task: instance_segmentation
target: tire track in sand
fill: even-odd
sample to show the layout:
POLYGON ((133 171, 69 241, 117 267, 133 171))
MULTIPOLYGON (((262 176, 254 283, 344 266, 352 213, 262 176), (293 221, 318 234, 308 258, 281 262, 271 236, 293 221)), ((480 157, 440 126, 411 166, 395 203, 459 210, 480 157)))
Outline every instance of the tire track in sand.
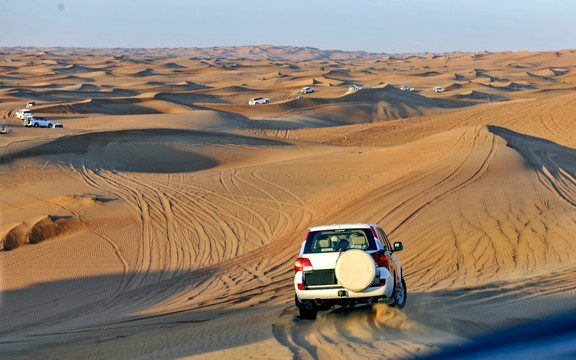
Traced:
MULTIPOLYGON (((464 145, 468 143, 465 138, 473 132, 473 142, 464 159, 446 176, 442 178, 431 186, 425 191, 411 197, 394 208, 379 219, 380 222, 384 222, 386 218, 398 212, 402 209, 412 207, 415 202, 422 198, 432 198, 419 205, 413 210, 397 225, 390 231, 390 235, 399 230, 408 224, 422 211, 470 184, 478 180, 482 174, 486 171, 495 153, 495 136, 487 134, 483 136, 479 132, 486 128, 481 129, 467 129, 461 138, 464 145), (475 155, 480 151, 482 143, 486 143, 487 139, 489 146, 484 157, 478 167, 470 166, 473 164, 475 155), (470 171, 471 168, 473 172, 471 175, 465 175, 464 180, 459 180, 460 174, 470 171), (441 190, 438 195, 438 190, 447 187, 449 188, 445 190, 441 190)), ((443 159, 441 162, 448 164, 443 168, 437 163, 430 167, 430 172, 426 171, 428 178, 433 174, 443 174, 444 169, 450 169, 453 159, 443 159)), ((400 184, 405 184, 404 179, 400 179, 400 184)))
MULTIPOLYGON (((123 268, 121 280, 118 286, 112 295, 100 302, 90 304, 84 306, 83 316, 86 317, 87 315, 95 313, 106 307, 124 291, 130 279, 130 267, 127 261, 123 255, 117 243, 109 237, 100 232, 90 225, 88 221, 77 212, 62 204, 48 200, 39 198, 28 193, 27 195, 37 200, 60 208, 68 212, 80 220, 87 230, 99 237, 111 246, 116 257, 117 257, 123 268)), ((50 323, 53 325, 67 321, 77 316, 75 311, 70 311, 65 313, 61 313, 50 319, 50 323)), ((39 324, 43 323, 49 319, 42 319, 39 324)), ((34 324, 26 324, 26 326, 31 326, 34 324)))
MULTIPOLYGON (((139 223, 140 231, 137 261, 124 288, 124 292, 152 284, 177 278, 192 270, 199 269, 250 254, 255 254, 259 248, 274 241, 290 224, 306 216, 304 201, 293 194, 255 175, 254 171, 207 172, 186 184, 182 176, 172 174, 159 181, 158 177, 137 175, 101 170, 95 171, 82 168, 81 172, 85 181, 92 186, 113 194, 129 206, 139 223), (215 183, 212 177, 216 174, 220 180, 215 183)), ((272 274, 253 265, 243 267, 246 276, 227 279, 235 283, 265 284, 272 274)), ((195 284, 176 284, 154 298, 155 303, 164 300, 187 288, 195 288, 195 284)), ((217 278, 201 285, 204 290, 229 293, 234 286, 221 286, 225 279, 225 274, 221 280, 217 278)), ((259 258, 255 264, 261 264, 263 259, 259 258)), ((132 308, 140 305, 136 303, 128 307, 132 308)))

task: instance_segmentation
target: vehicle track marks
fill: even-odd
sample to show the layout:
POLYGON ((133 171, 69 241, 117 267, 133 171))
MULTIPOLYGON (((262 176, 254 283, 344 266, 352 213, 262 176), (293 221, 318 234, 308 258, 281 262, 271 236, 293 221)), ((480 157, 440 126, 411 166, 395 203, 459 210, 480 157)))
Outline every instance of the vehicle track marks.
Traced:
MULTIPOLYGON (((443 192, 418 208, 407 217, 395 228, 390 232, 392 233, 408 223, 419 212, 426 207, 434 204, 479 179, 481 175, 485 172, 494 156, 495 148, 495 138, 492 136, 491 146, 484 160, 478 169, 468 178, 466 178, 461 182, 454 185, 448 190, 443 192)), ((469 156, 458 168, 454 173, 450 174, 449 179, 451 181, 457 177, 455 176, 463 170, 469 161, 469 156)), ((446 183, 448 179, 441 180, 441 184, 446 183)), ((476 145, 474 149, 478 149, 476 145)))
MULTIPOLYGON (((86 183, 105 192, 112 193, 132 210, 139 225, 141 233, 137 252, 136 263, 132 265, 132 272, 123 287, 125 293, 157 282, 174 281, 184 281, 181 285, 172 286, 170 291, 155 295, 155 301, 164 301, 185 288, 190 295, 204 291, 215 294, 230 295, 226 282, 232 280, 246 289, 257 289, 272 283, 271 277, 281 275, 287 279, 291 269, 278 268, 268 271, 273 265, 267 262, 262 263, 262 253, 257 254, 262 247, 273 256, 278 256, 278 250, 270 250, 271 244, 291 225, 310 215, 305 202, 294 194, 276 185, 249 169, 240 169, 192 174, 187 179, 181 174, 146 176, 103 170, 91 170, 83 167, 78 170, 86 183), (210 267, 223 261, 235 263, 246 275, 235 279, 215 278, 198 286, 184 282, 186 273, 192 270, 210 267), (256 259, 247 265, 246 257, 256 259)), ((284 248, 282 257, 289 263, 292 256, 284 248)), ((137 308, 138 303, 127 305, 127 309, 137 308)))

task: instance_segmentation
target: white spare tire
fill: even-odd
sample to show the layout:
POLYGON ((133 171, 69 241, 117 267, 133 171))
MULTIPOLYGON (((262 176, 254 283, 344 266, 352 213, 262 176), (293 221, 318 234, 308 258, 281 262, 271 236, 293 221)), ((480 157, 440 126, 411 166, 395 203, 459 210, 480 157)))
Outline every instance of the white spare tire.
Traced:
POLYGON ((336 263, 335 272, 336 277, 340 285, 349 290, 355 292, 361 292, 373 283, 376 273, 376 265, 374 260, 371 255, 362 250, 352 249, 341 253, 336 263))

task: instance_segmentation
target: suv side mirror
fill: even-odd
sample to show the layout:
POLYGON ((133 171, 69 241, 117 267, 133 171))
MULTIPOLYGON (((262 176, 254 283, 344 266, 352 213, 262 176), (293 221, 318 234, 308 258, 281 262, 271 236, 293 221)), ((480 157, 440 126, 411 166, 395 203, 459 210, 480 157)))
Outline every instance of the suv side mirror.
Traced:
POLYGON ((394 242, 394 251, 400 251, 404 249, 403 243, 401 242, 394 242))

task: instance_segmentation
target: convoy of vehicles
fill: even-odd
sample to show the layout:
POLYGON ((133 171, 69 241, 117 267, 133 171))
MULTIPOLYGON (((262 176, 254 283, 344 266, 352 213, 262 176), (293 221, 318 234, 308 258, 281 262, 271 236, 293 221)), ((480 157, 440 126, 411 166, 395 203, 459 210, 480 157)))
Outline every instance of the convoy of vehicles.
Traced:
MULTIPOLYGON (((249 99, 249 105, 257 105, 266 104, 270 103, 270 99, 262 97, 257 97, 249 99)), ((368 86, 362 86, 355 84, 350 84, 346 93, 347 94, 361 90, 371 88, 368 86)), ((315 92, 315 88, 306 86, 300 89, 300 94, 307 94, 315 92)), ((417 92, 418 89, 404 85, 398 88, 402 91, 417 92)), ((445 92, 446 90, 441 87, 434 87, 433 90, 435 92, 445 92)), ((302 97, 301 95, 294 99, 301 99, 302 97)))
MULTIPOLYGON (((15 112, 15 116, 23 121, 25 126, 32 127, 63 128, 63 125, 59 123, 56 124, 41 117, 34 117, 30 108, 38 106, 35 101, 28 101, 25 108, 20 109, 15 112)), ((270 99, 263 97, 256 97, 249 100, 249 105, 258 105, 270 103, 270 99)), ((366 86, 361 86, 354 84, 348 86, 348 93, 360 90, 364 88, 369 88, 366 86)), ((315 92, 314 87, 303 87, 300 91, 301 94, 306 94, 315 92)), ((404 85, 400 87, 400 90, 405 91, 416 91, 416 89, 404 85)), ((446 91, 443 87, 434 87, 433 91, 438 93, 446 91)), ((297 97, 301 99, 301 96, 297 97)))
POLYGON ((25 108, 18 109, 14 114, 16 118, 23 120, 23 125, 26 127, 32 127, 39 128, 37 127, 56 128, 65 128, 61 123, 54 123, 44 117, 34 116, 32 112, 29 108, 37 106, 36 101, 29 101, 25 108))

